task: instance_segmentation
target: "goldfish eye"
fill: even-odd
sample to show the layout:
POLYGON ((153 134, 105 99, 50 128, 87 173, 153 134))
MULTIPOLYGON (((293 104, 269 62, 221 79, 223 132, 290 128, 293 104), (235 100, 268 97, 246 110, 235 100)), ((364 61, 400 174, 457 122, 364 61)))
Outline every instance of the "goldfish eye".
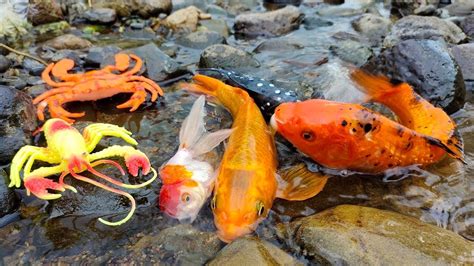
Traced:
POLYGON ((265 207, 263 202, 259 201, 257 203, 257 214, 258 216, 262 216, 263 215, 265 211, 265 207))
POLYGON ((191 195, 188 193, 183 193, 181 196, 181 200, 186 203, 190 201, 191 199, 191 195))
POLYGON ((302 131, 301 136, 304 140, 309 141, 313 141, 314 139, 314 133, 312 131, 306 130, 304 131, 302 131))
POLYGON ((210 206, 211 204, 211 208, 213 211, 216 207, 216 197, 213 197, 212 201, 211 199, 211 203, 210 206))

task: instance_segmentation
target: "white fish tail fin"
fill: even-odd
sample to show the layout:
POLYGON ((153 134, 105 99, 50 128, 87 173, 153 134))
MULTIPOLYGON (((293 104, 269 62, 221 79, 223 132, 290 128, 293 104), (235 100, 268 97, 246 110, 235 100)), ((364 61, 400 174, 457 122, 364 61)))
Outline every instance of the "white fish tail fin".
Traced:
POLYGON ((207 134, 200 139, 199 140, 191 149, 193 150, 193 154, 196 155, 200 155, 206 153, 210 151, 216 147, 231 135, 233 131, 233 129, 224 129, 218 131, 207 134))
POLYGON ((179 135, 180 148, 189 148, 195 145, 198 141, 206 132, 204 121, 205 111, 205 96, 201 95, 194 103, 189 114, 183 122, 180 130, 179 135))

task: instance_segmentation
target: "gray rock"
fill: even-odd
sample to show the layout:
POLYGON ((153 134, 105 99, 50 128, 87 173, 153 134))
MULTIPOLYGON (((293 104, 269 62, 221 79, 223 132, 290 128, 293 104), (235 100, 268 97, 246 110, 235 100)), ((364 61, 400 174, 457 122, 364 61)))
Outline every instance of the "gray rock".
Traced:
POLYGON ((179 71, 179 66, 177 62, 164 53, 153 43, 149 43, 149 44, 139 47, 128 50, 127 51, 132 53, 138 56, 144 60, 144 65, 146 69, 146 76, 151 79, 157 81, 161 81, 166 79, 179 71))
POLYGON ((207 20, 202 20, 199 22, 200 26, 205 28, 210 31, 214 31, 217 32, 226 38, 229 37, 229 33, 230 31, 226 21, 223 19, 211 19, 207 20))
POLYGON ((132 1, 124 0, 93 0, 92 3, 94 8, 107 8, 114 9, 119 17, 128 17, 133 14, 137 14, 144 18, 148 18, 153 16, 157 16, 161 13, 169 14, 172 9, 172 5, 171 0, 136 0, 132 1))
POLYGON ((58 1, 42 0, 30 0, 29 3, 27 16, 29 21, 34 25, 38 25, 50 23, 59 21, 65 19, 60 5, 58 1))
POLYGON ((343 40, 345 41, 340 41, 335 44, 330 46, 329 49, 334 53, 340 58, 345 61, 349 62, 356 65, 356 66, 360 66, 367 62, 367 61, 373 54, 372 49, 363 43, 352 40, 343 40))
POLYGON ((298 261, 282 250, 268 242, 254 237, 244 237, 236 240, 224 247, 213 260, 208 263, 209 266, 222 265, 295 265, 302 265, 304 264, 298 261))
POLYGON ((292 222, 289 226, 279 225, 279 233, 282 238, 292 237, 292 245, 297 245, 311 262, 316 264, 347 265, 379 265, 383 264, 421 265, 469 264, 474 262, 474 244, 452 232, 430 224, 426 224, 415 218, 388 211, 365 207, 350 205, 341 205, 336 207, 308 217, 292 222))
POLYGON ((11 64, 10 60, 6 57, 2 55, 0 55, 0 73, 6 72, 5 71, 9 68, 11 64))
POLYGON ((454 24, 453 22, 434 17, 427 17, 410 15, 399 20, 393 25, 391 33, 384 39, 384 47, 391 47, 401 41, 409 39, 424 39, 437 40, 442 39, 449 43, 453 43, 456 44, 466 39, 466 36, 459 27, 454 24))
POLYGON ((31 98, 25 93, 14 88, 4 86, 0 86, 0 108, 0 163, 9 163, 17 151, 23 146, 31 143, 31 133, 35 130, 37 125, 35 107, 33 106, 31 98))
POLYGON ((116 54, 120 52, 121 50, 120 48, 116 46, 110 45, 111 46, 94 47, 90 48, 88 53, 85 59, 86 64, 97 66, 101 65, 105 59, 106 58, 112 57, 116 54))
POLYGON ((199 64, 200 67, 230 68, 228 69, 247 67, 257 67, 261 64, 250 54, 242 50, 233 47, 228 45, 218 44, 211 46, 207 48, 202 52, 199 64))
POLYGON ((444 42, 440 41, 426 40, 407 40, 399 43, 393 47, 385 50, 377 57, 372 58, 364 67, 370 71, 384 74, 394 79, 408 82, 420 95, 432 103, 443 108, 446 112, 451 113, 455 112, 464 106, 465 98, 465 88, 462 73, 457 63, 451 56, 444 42))
POLYGON ((312 30, 321 27, 328 27, 333 25, 333 22, 316 17, 312 16, 310 17, 305 17, 303 23, 305 29, 308 30, 312 30))
POLYGON ((468 16, 474 13, 474 1, 457 1, 441 9, 446 10, 448 15, 453 17, 454 16, 468 16))
POLYGON ((223 36, 216 32, 212 31, 197 31, 199 32, 194 32, 184 37, 180 38, 175 41, 180 45, 185 46, 190 48, 199 49, 203 49, 211 45, 217 44, 221 44, 225 43, 225 39, 223 36))
POLYGON ((372 43, 377 45, 381 43, 390 30, 393 23, 389 19, 373 14, 367 13, 352 21, 352 25, 354 29, 360 33, 368 38, 372 43))
POLYGON ((217 5, 216 5, 210 4, 212 5, 208 5, 206 11, 208 13, 216 15, 227 15, 227 11, 223 8, 217 5))
POLYGON ((425 0, 421 1, 415 0, 392 0, 391 3, 391 14, 396 15, 394 16, 402 17, 414 14, 415 10, 423 6, 427 6, 430 5, 434 6, 438 6, 439 0, 425 0))
POLYGON ((269 51, 273 52, 278 51, 292 51, 305 48, 301 44, 295 43, 289 40, 278 38, 276 39, 271 39, 265 40, 261 43, 255 48, 254 53, 260 53, 269 51))
POLYGON ((29 58, 25 58, 23 61, 22 65, 24 69, 28 71, 31 75, 41 75, 41 74, 45 67, 46 66, 42 64, 35 60, 29 58))
POLYGON ((71 49, 71 50, 88 48, 92 46, 92 43, 89 41, 79 37, 72 34, 66 34, 57 37, 48 41, 43 44, 43 47, 51 47, 58 50, 65 49, 71 49))
POLYGON ((108 8, 94 8, 87 10, 83 15, 84 18, 90 22, 94 22, 107 24, 110 23, 114 22, 116 19, 116 12, 114 9, 108 8))
POLYGON ((421 5, 421 6, 417 8, 412 12, 416 15, 426 16, 430 16, 434 14, 437 8, 436 6, 432 5, 421 5))
POLYGON ((185 224, 167 228, 159 232, 144 236, 136 243, 128 248, 136 254, 145 254, 147 261, 153 260, 158 261, 166 261, 171 264, 176 265, 204 265, 210 259, 214 257, 217 252, 221 249, 222 243, 215 233, 207 232, 201 232, 195 229, 190 224, 185 224))
POLYGON ((472 94, 474 91, 474 43, 470 43, 466 44, 455 46, 451 49, 452 54, 459 65, 461 69, 467 90, 472 94))
POLYGON ((464 32, 471 40, 471 42, 474 41, 474 13, 473 15, 466 17, 460 24, 460 26, 464 32))
POLYGON ((287 7, 274 11, 259 13, 252 13, 242 14, 236 17, 235 21, 234 28, 236 34, 250 37, 263 36, 279 36, 290 32, 293 30, 298 28, 304 16, 302 12, 300 12, 298 8, 293 6, 287 6, 287 7))
POLYGON ((14 193, 13 189, 8 188, 9 181, 9 177, 5 171, 6 170, 0 169, 0 218, 6 215, 7 214, 11 213, 18 209, 19 205, 19 200, 15 193, 14 193))
POLYGON ((211 17, 210 15, 205 13, 197 7, 193 6, 189 6, 189 7, 178 10, 174 12, 170 15, 164 20, 164 25, 176 32, 191 32, 196 31, 198 23, 200 19, 210 19, 211 17))

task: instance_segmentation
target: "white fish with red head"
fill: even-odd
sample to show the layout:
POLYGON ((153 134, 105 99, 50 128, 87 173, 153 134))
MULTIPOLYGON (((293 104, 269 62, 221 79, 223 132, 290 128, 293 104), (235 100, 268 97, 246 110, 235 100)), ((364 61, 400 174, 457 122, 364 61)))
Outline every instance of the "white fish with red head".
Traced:
POLYGON ((183 122, 179 135, 180 144, 177 153, 167 162, 160 169, 160 175, 163 184, 160 191, 159 203, 160 209, 172 217, 181 221, 186 220, 194 221, 205 202, 210 195, 213 189, 215 178, 215 170, 212 165, 208 162, 197 159, 199 156, 211 151, 222 142, 229 137, 232 131, 231 129, 225 129, 210 133, 206 131, 204 122, 205 110, 205 96, 200 96, 193 105, 189 115, 183 122))

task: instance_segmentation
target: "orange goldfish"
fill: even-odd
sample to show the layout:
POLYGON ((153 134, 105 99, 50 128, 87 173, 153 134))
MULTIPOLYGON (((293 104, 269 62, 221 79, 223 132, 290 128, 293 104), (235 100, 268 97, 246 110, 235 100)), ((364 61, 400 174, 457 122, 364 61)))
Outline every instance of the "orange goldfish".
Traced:
POLYGON ((387 169, 398 166, 406 166, 416 164, 424 166, 441 160, 446 153, 457 159, 463 161, 463 147, 461 141, 457 139, 454 133, 455 129, 455 123, 442 109, 435 107, 413 91, 412 87, 406 83, 392 84, 387 77, 379 76, 374 76, 361 70, 356 70, 351 73, 352 78, 368 96, 373 101, 381 103, 391 109, 398 117, 398 123, 382 115, 357 104, 343 103, 317 99, 309 100, 302 102, 284 103, 278 106, 271 120, 272 127, 302 152, 324 166, 330 168, 351 170, 370 173, 380 173, 387 169))
POLYGON ((180 144, 177 153, 167 162, 161 168, 159 173, 163 183, 160 192, 159 203, 160 209, 172 217, 181 220, 179 221, 188 220, 193 221, 209 196, 211 195, 215 179, 215 172, 212 166, 208 162, 196 159, 197 157, 210 151, 230 136, 232 130, 228 129, 221 130, 211 133, 206 132, 204 120, 205 112, 205 96, 200 96, 193 105, 189 114, 183 122, 179 135, 180 144))
POLYGON ((207 94, 215 98, 230 111, 234 119, 232 127, 233 131, 230 137, 218 171, 211 207, 214 214, 214 220, 220 239, 226 242, 230 242, 239 237, 253 231, 256 227, 267 215, 276 196, 290 200, 303 200, 311 197, 319 193, 327 180, 326 176, 306 171, 300 165, 283 173, 280 178, 277 174, 277 166, 276 151, 273 136, 266 123, 259 109, 247 92, 241 89, 227 85, 220 81, 203 75, 197 75, 193 77, 196 84, 186 84, 182 87, 191 91, 207 94))

